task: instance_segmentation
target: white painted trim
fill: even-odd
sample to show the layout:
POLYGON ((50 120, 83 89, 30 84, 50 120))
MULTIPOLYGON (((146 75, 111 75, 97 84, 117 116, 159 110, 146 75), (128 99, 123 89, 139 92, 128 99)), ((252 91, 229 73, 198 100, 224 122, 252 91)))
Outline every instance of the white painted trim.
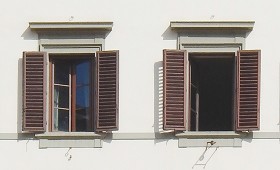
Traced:
POLYGON ((74 139, 76 140, 70 139, 57 140, 47 139, 40 139, 39 142, 39 147, 40 149, 53 148, 102 148, 102 141, 99 139, 74 139))
POLYGON ((113 22, 29 22, 29 26, 31 30, 40 31, 50 31, 59 29, 60 30, 67 30, 71 29, 71 30, 75 29, 84 30, 100 30, 111 31, 113 26, 113 22))
POLYGON ((215 143, 211 146, 214 147, 242 147, 242 139, 238 138, 226 139, 196 139, 180 138, 178 142, 178 146, 179 148, 192 147, 204 147, 212 145, 210 143, 210 142, 214 142, 215 143))
POLYGON ((46 138, 50 137, 57 138, 82 138, 82 137, 90 139, 100 139, 123 140, 150 140, 165 139, 188 138, 192 138, 196 139, 201 138, 220 138, 220 139, 228 137, 229 138, 255 139, 280 139, 280 132, 252 132, 248 133, 244 132, 237 133, 232 131, 218 132, 187 132, 174 134, 174 132, 170 133, 155 133, 151 132, 143 133, 102 133, 98 134, 93 132, 47 132, 42 134, 24 133, 0 133, 0 140, 33 140, 46 138))
POLYGON ((45 132, 47 133, 40 134, 36 134, 35 137, 39 139, 100 139, 104 137, 104 134, 97 134, 93 132, 45 132))
POLYGON ((253 28, 255 22, 253 21, 171 21, 170 24, 171 29, 180 29, 186 31, 196 30, 207 29, 207 30, 212 29, 220 30, 237 31, 242 31, 240 30, 247 31, 251 31, 253 28))
POLYGON ((238 133, 234 131, 203 131, 198 132, 188 131, 189 132, 180 133, 176 134, 176 137, 181 138, 197 138, 195 139, 202 138, 234 138, 238 138, 245 137, 249 134, 245 133, 238 133))

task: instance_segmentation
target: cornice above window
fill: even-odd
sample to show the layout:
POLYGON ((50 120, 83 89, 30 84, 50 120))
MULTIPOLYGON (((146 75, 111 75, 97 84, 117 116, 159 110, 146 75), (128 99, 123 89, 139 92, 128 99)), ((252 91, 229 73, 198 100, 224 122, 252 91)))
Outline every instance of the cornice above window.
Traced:
POLYGON ((29 22, 29 26, 32 31, 48 31, 46 32, 59 30, 64 31, 72 30, 87 31, 111 31, 113 26, 113 22, 29 22))
POLYGON ((171 29, 172 29, 178 32, 203 32, 208 31, 206 32, 213 31, 234 32, 249 34, 253 29, 254 23, 256 22, 252 21, 171 21, 170 24, 171 29))
POLYGON ((246 38, 253 29, 255 21, 170 21, 170 28, 178 34, 177 45, 177 49, 184 49, 190 52, 235 52, 238 50, 245 49, 245 42, 246 38))

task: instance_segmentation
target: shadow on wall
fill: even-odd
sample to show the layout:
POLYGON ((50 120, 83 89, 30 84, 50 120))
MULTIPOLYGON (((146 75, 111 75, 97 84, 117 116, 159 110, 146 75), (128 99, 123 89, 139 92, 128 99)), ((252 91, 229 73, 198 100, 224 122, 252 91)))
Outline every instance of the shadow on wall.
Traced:
POLYGON ((28 27, 23 33, 21 36, 24 40, 38 40, 38 36, 37 33, 30 31, 32 30, 28 27))
MULTIPOLYGON (((277 125, 279 126, 279 133, 280 131, 280 98, 279 101, 279 113, 278 117, 279 115, 278 120, 279 118, 278 123, 277 125)), ((280 62, 279 64, 279 76, 280 74, 280 62)), ((280 84, 280 78, 279 80, 279 86, 280 84)), ((279 92, 279 97, 280 95, 280 90, 279 92)), ((280 140, 279 141, 280 143, 280 140)))
POLYGON ((176 32, 172 31, 170 25, 161 36, 162 36, 163 40, 177 40, 177 36, 178 37, 176 32))
POLYGON ((162 61, 160 61, 155 63, 154 64, 154 132, 162 132, 163 130, 163 66, 162 61))
POLYGON ((17 133, 21 133, 22 131, 22 94, 23 96, 22 91, 22 76, 23 78, 22 71, 22 63, 23 61, 21 57, 18 61, 18 85, 17 92, 18 90, 17 95, 18 93, 17 102, 17 133))

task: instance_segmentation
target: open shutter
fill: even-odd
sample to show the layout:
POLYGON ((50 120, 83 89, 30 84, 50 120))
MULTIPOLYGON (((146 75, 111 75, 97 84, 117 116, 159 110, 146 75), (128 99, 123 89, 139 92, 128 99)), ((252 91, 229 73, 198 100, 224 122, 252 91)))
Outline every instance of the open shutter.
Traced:
POLYGON ((163 130, 186 130, 186 75, 187 54, 186 51, 180 50, 163 50, 163 59, 164 81, 164 106, 163 111, 164 117, 164 121, 163 130))
POLYGON ((118 80, 119 74, 118 75, 119 67, 119 51, 98 51, 97 54, 97 88, 96 105, 97 109, 96 116, 96 131, 108 131, 117 130, 118 128, 118 90, 119 78, 118 80))
POLYGON ((239 131, 246 131, 259 130, 260 118, 260 60, 261 62, 260 55, 261 51, 257 50, 252 51, 246 50, 238 51, 237 60, 237 96, 236 94, 237 99, 236 130, 239 131))
POLYGON ((24 52, 23 55, 23 124, 22 122, 23 127, 22 131, 35 132, 44 132, 46 123, 45 122, 46 100, 46 81, 45 83, 46 77, 45 71, 46 61, 46 53, 40 52, 24 52))

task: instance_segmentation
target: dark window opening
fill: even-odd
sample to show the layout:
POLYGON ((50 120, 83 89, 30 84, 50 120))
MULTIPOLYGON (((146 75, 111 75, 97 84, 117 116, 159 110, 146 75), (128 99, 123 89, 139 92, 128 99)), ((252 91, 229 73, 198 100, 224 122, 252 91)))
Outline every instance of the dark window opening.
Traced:
POLYGON ((190 123, 189 127, 191 131, 230 131, 234 129, 234 92, 235 74, 234 56, 222 55, 212 55, 197 56, 193 55, 190 56, 190 113, 189 117, 190 123))
POLYGON ((51 81, 52 82, 50 86, 52 93, 51 101, 52 105, 51 111, 52 109, 51 119, 52 125, 51 127, 52 131, 62 131, 69 132, 82 131, 86 132, 89 131, 93 131, 93 104, 92 93, 93 85, 92 81, 93 76, 92 59, 88 56, 80 56, 72 55, 70 56, 51 56, 51 69, 50 69, 52 73, 50 77, 51 81))

